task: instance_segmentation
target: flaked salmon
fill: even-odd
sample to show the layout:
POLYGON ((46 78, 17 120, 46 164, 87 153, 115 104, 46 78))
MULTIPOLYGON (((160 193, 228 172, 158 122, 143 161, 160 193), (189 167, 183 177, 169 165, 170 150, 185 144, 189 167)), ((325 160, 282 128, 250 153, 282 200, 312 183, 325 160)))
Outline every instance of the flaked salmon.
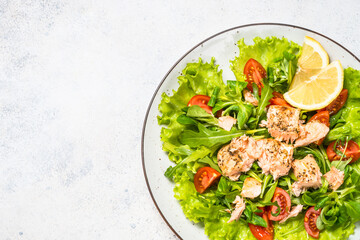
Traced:
POLYGON ((247 161, 251 162, 251 164, 258 158, 259 154, 256 141, 252 138, 245 135, 242 136, 237 138, 233 138, 230 144, 230 151, 237 152, 239 153, 241 157, 247 161))
POLYGON ((322 184, 321 179, 322 173, 321 175, 320 169, 314 158, 311 154, 308 154, 304 159, 300 160, 294 160, 292 163, 292 167, 295 175, 297 179, 297 181, 292 184, 292 190, 295 196, 297 196, 297 197, 304 191, 308 188, 319 188, 322 184))
POLYGON ((274 139, 262 139, 257 141, 257 147, 258 161, 259 165, 262 169, 264 174, 272 174, 275 180, 282 176, 287 175, 291 168, 291 164, 293 155, 293 147, 290 145, 281 142, 274 139))
POLYGON ((333 166, 332 166, 330 171, 325 174, 324 175, 325 178, 329 183, 330 190, 331 189, 335 191, 341 186, 344 181, 344 172, 339 170, 333 166))
POLYGON ((219 127, 220 127, 227 131, 230 131, 234 124, 236 124, 237 120, 234 118, 230 116, 223 116, 218 118, 219 123, 219 127))
POLYGON ((258 106, 258 101, 250 91, 246 89, 244 89, 243 92, 246 103, 247 102, 255 106, 258 106))
MULTIPOLYGON (((269 132, 271 136, 280 141, 291 142, 291 143, 299 137, 300 126, 300 119, 299 121, 300 113, 300 109, 284 106, 275 105, 271 105, 268 110, 267 115, 267 120, 266 124, 269 132)), ((264 121, 263 124, 264 126, 264 121)))
POLYGON ((321 123, 318 121, 312 121, 300 126, 300 132, 299 137, 295 142, 294 147, 306 146, 307 145, 323 138, 327 135, 329 131, 329 127, 324 124, 325 123, 321 123))
POLYGON ((229 223, 235 220, 237 221, 240 217, 245 209, 245 204, 244 200, 240 196, 236 196, 236 197, 233 203, 235 204, 235 206, 230 218, 228 222, 226 223, 229 223))
POLYGON ((303 209, 303 205, 299 204, 301 205, 298 205, 294 207, 292 207, 292 208, 288 215, 283 219, 279 222, 280 224, 285 222, 288 219, 292 217, 296 217, 302 210, 303 209))
POLYGON ((240 176, 241 172, 245 172, 249 171, 253 163, 256 159, 252 154, 252 149, 256 150, 256 144, 255 140, 245 135, 238 138, 232 139, 231 143, 221 148, 218 153, 217 157, 219 166, 223 173, 223 175, 229 177, 229 179, 234 181, 238 180, 239 176, 240 176))
POLYGON ((247 198, 253 198, 251 199, 258 197, 261 193, 261 182, 260 182, 254 178, 250 177, 249 177, 245 179, 241 193, 241 196, 247 198))

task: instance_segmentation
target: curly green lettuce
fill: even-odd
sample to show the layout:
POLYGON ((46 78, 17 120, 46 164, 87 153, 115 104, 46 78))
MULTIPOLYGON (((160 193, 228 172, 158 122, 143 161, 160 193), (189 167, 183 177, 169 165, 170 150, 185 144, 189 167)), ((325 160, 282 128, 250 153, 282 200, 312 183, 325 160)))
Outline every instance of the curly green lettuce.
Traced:
POLYGON ((331 129, 326 139, 327 142, 334 141, 338 139, 344 140, 348 136, 359 144, 360 144, 360 71, 356 70, 352 68, 348 68, 344 70, 344 88, 348 90, 348 99, 345 105, 342 110, 338 114, 340 115, 335 124, 335 128, 331 129))
POLYGON ((284 52, 294 54, 298 57, 301 47, 297 44, 284 38, 270 37, 262 38, 256 37, 253 39, 254 43, 253 45, 247 45, 244 40, 245 39, 241 39, 237 42, 239 49, 239 56, 234 59, 231 63, 232 63, 231 68, 235 75, 237 80, 244 81, 245 77, 243 73, 246 62, 251 58, 257 60, 266 70, 270 64, 275 62, 280 59, 284 58, 284 52))
POLYGON ((222 78, 222 70, 218 71, 218 66, 214 64, 215 60, 214 58, 208 63, 203 63, 201 59, 196 63, 188 63, 186 67, 182 72, 182 75, 178 77, 179 86, 176 92, 174 89, 172 96, 169 96, 165 93, 162 94, 162 100, 158 107, 161 114, 158 118, 158 124, 167 126, 161 129, 161 139, 163 143, 163 150, 168 153, 169 159, 177 163, 187 156, 180 150, 189 149, 189 147, 179 142, 179 136, 186 128, 186 126, 181 124, 176 121, 179 116, 183 114, 182 109, 187 106, 187 104, 192 97, 199 94, 204 95, 211 95, 215 87, 220 87, 220 92, 224 91, 225 85, 222 78))

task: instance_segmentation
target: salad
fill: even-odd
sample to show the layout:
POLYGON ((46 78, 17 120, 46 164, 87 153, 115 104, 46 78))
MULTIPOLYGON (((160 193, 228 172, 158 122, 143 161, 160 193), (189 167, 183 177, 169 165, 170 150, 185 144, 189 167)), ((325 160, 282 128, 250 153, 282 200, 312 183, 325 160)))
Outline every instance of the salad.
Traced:
POLYGON ((256 239, 260 240, 283 239, 346 239, 354 232, 355 224, 360 218, 360 160, 360 100, 360 71, 350 68, 343 69, 339 61, 330 62, 327 53, 316 40, 306 36, 302 46, 285 38, 268 37, 264 38, 255 37, 253 45, 246 45, 244 39, 238 40, 239 55, 230 62, 235 78, 224 82, 221 71, 213 58, 209 62, 198 61, 187 65, 178 78, 180 87, 170 95, 163 93, 159 109, 158 123, 162 125, 161 134, 163 149, 174 164, 166 170, 165 176, 175 183, 174 194, 187 218, 195 223, 203 223, 206 235, 211 239, 256 239))

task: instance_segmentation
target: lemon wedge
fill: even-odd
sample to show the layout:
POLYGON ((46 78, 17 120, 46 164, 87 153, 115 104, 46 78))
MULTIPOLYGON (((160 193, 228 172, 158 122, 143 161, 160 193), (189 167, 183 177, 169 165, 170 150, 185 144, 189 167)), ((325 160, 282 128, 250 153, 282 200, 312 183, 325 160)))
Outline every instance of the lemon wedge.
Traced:
POLYGON ((315 110, 323 108, 330 104, 340 93, 342 89, 344 76, 343 75, 343 70, 340 61, 335 61, 329 64, 329 58, 327 53, 319 42, 307 36, 305 37, 301 55, 298 61, 298 68, 288 91, 284 95, 285 100, 293 106, 306 110, 315 110))
POLYGON ((327 53, 321 45, 321 44, 312 38, 307 36, 305 36, 302 51, 302 53, 298 61, 298 66, 303 69, 309 69, 309 68, 313 69, 317 68, 317 69, 326 67, 329 63, 329 58, 327 53))
POLYGON ((292 83, 288 92, 287 91, 284 95, 285 100, 293 106, 301 109, 308 110, 315 110, 323 108, 330 104, 340 93, 343 87, 343 69, 339 60, 333 62, 321 70, 317 69, 300 69, 295 75, 292 83))

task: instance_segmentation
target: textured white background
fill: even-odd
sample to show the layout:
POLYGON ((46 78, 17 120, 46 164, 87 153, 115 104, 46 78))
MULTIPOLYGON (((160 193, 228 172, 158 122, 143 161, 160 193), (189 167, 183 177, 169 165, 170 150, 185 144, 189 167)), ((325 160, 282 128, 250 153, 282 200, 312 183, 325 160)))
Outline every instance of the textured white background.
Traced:
POLYGON ((200 41, 222 30, 239 25, 258 22, 277 22, 298 25, 323 33, 341 44, 360 57, 359 39, 360 5, 357 1, 222 1, 217 0, 145 1, 89 1, 34 1, 12 1, 0 0, 0 217, 0 239, 176 239, 156 210, 146 187, 142 171, 140 151, 142 125, 147 106, 155 89, 167 71, 183 54, 200 41))

